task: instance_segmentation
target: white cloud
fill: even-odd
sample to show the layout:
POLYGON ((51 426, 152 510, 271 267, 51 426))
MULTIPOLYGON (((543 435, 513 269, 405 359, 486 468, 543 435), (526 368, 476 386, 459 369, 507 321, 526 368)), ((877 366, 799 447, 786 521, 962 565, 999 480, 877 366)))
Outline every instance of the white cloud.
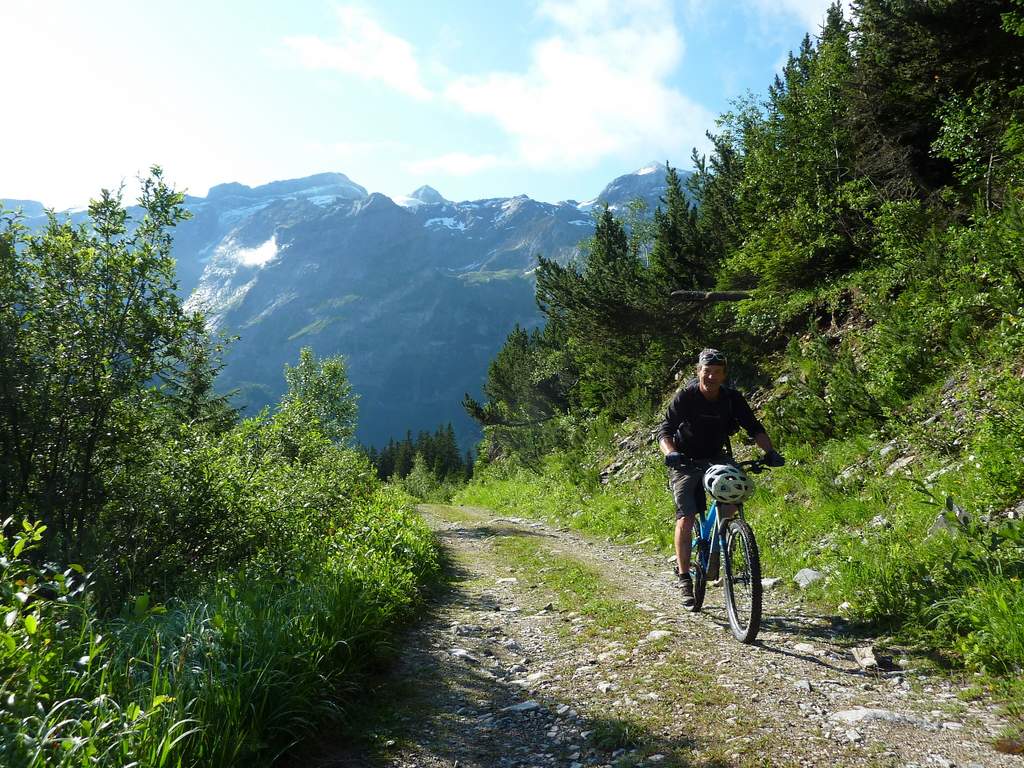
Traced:
POLYGON ((300 59, 304 66, 313 69, 326 69, 338 71, 372 81, 379 81, 392 88, 420 100, 430 99, 431 94, 421 81, 419 66, 412 45, 405 40, 385 30, 366 10, 353 6, 343 6, 336 9, 340 28, 336 39, 329 42, 317 36, 297 36, 285 38, 284 42, 300 59))
POLYGON ((421 175, 427 175, 434 172, 438 172, 452 176, 467 176, 500 167, 510 165, 509 161, 492 154, 475 155, 459 152, 454 152, 435 157, 410 163, 407 168, 410 172, 421 175))
POLYGON ((445 89, 445 97, 468 113, 491 118, 512 138, 520 162, 530 167, 587 168, 612 155, 676 156, 694 146, 704 146, 704 131, 713 124, 714 115, 667 83, 681 61, 684 45, 668 2, 645 0, 625 4, 608 0, 547 1, 541 4, 539 14, 555 24, 558 32, 535 44, 527 72, 498 72, 457 78, 445 89))
MULTIPOLYGON (((757 11, 768 16, 776 16, 783 15, 794 16, 800 20, 808 32, 814 35, 819 33, 824 21, 827 9, 832 5, 833 0, 751 0, 752 4, 757 11)), ((843 5, 844 14, 847 19, 851 18, 851 0, 844 0, 843 5)))

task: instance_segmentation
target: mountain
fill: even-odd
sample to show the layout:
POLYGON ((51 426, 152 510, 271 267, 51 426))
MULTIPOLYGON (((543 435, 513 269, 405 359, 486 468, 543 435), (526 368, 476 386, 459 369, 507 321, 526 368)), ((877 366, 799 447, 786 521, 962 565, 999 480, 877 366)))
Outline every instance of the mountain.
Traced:
POLYGON ((664 166, 655 165, 613 180, 593 201, 545 203, 524 196, 453 202, 428 185, 396 199, 370 192, 341 173, 327 173, 252 187, 236 183, 218 184, 204 197, 186 198, 193 217, 176 228, 174 247, 180 289, 190 308, 204 310, 211 327, 240 337, 229 347, 219 384, 222 389, 237 389, 248 414, 276 401, 284 389, 283 365, 297 361, 299 349, 308 344, 319 356, 345 354, 353 387, 360 395, 358 440, 375 446, 452 421, 464 448, 478 437, 477 429, 459 405, 465 391, 478 396, 488 365, 514 326, 535 327, 542 319, 535 303, 532 274, 539 254, 565 262, 576 254, 579 242, 593 234, 593 216, 605 203, 617 210, 638 196, 653 210, 664 191, 664 166))

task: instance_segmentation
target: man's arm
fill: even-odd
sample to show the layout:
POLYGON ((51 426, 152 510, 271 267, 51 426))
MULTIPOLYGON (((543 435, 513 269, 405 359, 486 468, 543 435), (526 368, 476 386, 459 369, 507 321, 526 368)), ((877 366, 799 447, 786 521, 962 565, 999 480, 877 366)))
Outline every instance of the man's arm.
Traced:
POLYGON ((766 453, 774 452, 774 447, 770 438, 766 432, 762 431, 754 435, 753 439, 758 446, 766 453))

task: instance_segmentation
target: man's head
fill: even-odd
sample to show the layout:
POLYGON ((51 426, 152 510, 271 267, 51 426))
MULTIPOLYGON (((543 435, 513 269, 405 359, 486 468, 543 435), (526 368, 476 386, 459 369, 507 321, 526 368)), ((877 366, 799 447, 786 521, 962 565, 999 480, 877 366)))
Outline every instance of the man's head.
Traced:
POLYGON ((697 376, 699 387, 704 394, 713 398, 717 396, 721 386, 726 381, 726 370, 727 360, 725 355, 717 349, 708 348, 701 351, 698 357, 698 363, 697 376))
POLYGON ((727 359, 724 353, 714 348, 705 348, 700 353, 698 357, 698 362, 699 366, 714 365, 725 367, 727 363, 727 359))

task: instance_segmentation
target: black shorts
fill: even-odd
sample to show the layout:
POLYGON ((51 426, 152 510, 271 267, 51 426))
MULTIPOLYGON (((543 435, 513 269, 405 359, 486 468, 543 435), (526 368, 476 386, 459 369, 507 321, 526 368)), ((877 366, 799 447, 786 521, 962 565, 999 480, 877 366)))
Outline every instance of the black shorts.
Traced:
POLYGON ((703 487, 704 465, 726 463, 730 463, 734 461, 729 455, 722 455, 706 460, 700 460, 701 467, 686 465, 680 468, 669 468, 669 478, 668 483, 675 502, 677 520, 687 517, 692 517, 705 511, 707 506, 706 495, 703 487))

